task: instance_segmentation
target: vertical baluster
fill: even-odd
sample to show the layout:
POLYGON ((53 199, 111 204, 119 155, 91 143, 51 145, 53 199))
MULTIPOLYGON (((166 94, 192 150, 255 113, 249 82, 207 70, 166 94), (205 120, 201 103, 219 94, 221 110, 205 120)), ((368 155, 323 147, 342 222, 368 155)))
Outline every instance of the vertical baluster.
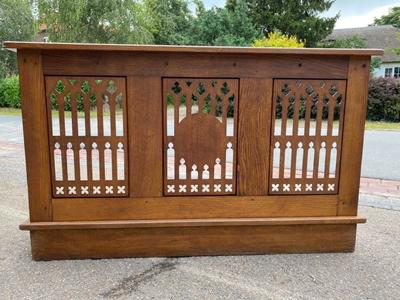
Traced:
POLYGON ((336 97, 332 96, 329 95, 328 110, 328 118, 327 123, 328 121, 327 130, 327 137, 332 136, 334 119, 334 114, 336 101, 336 97))
POLYGON ((60 143, 61 156, 62 166, 63 182, 68 181, 68 171, 67 154, 67 148, 66 143, 60 143))
MULTIPOLYGON (((288 112, 289 96, 285 95, 281 92, 280 92, 282 100, 281 102, 282 108, 281 129, 281 135, 286 137, 287 119, 288 112)), ((285 178, 285 168, 286 144, 286 140, 282 140, 281 147, 280 155, 279 174, 280 178, 285 178)))
POLYGON ((307 137, 310 135, 310 126, 311 112, 312 100, 312 96, 310 95, 306 92, 305 101, 305 105, 306 107, 305 112, 304 131, 304 136, 307 137))
MULTIPOLYGON (((293 120, 292 137, 297 137, 298 135, 299 119, 299 110, 301 93, 298 93, 298 89, 297 89, 293 92, 294 102, 294 107, 293 120)), ((293 139, 292 147, 291 164, 291 171, 292 185, 294 184, 296 176, 297 163, 296 165, 298 144, 295 139, 293 139)))
POLYGON ((316 124, 315 144, 314 161, 313 174, 313 178, 316 179, 318 178, 319 166, 319 161, 321 145, 321 131, 322 117, 323 99, 326 92, 326 89, 318 85, 318 88, 314 87, 316 91, 317 89, 318 95, 317 109, 316 124))
POLYGON ((289 96, 288 96, 281 94, 282 101, 281 102, 282 107, 281 114, 282 112, 281 123, 281 134, 282 136, 286 136, 288 134, 286 133, 287 127, 287 118, 288 112, 289 96))
POLYGON ((96 91, 96 97, 97 117, 97 124, 98 134, 99 138, 104 136, 104 132, 103 113, 103 96, 105 93, 108 81, 107 80, 103 80, 100 85, 95 87, 96 88, 95 93, 96 91), (100 90, 102 92, 97 92, 100 90))

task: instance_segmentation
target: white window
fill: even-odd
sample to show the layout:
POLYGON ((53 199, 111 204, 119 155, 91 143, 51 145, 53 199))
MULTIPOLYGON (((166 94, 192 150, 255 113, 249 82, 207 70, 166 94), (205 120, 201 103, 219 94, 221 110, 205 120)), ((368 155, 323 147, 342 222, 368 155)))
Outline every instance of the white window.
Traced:
POLYGON ((400 78, 400 67, 395 67, 394 70, 394 77, 396 78, 400 78))
POLYGON ((385 77, 392 77, 393 72, 393 68, 385 68, 385 77))

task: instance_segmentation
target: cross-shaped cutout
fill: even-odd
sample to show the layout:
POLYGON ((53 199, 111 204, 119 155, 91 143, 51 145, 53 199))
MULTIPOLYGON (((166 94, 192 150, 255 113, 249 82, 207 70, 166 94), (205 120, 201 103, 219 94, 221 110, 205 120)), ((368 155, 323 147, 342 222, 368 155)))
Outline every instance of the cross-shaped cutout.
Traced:
POLYGON ((198 192, 198 185, 197 184, 195 185, 191 185, 191 192, 198 192))
POLYGON ((328 184, 328 189, 326 190, 330 191, 334 191, 335 187, 335 184, 328 184))
POLYGON ((64 194, 64 187, 56 187, 56 194, 64 194))
POLYGON ((274 192, 278 192, 279 190, 279 184, 272 184, 272 191, 274 192))
POLYGON ((306 184, 306 189, 304 190, 308 191, 312 191, 312 184, 306 184))
POLYGON ((290 191, 290 184, 283 184, 283 189, 284 193, 285 191, 288 192, 290 191))
POLYGON ((122 194, 125 193, 125 186, 117 186, 117 192, 118 194, 122 194))
POLYGON ((301 186, 303 185, 299 184, 295 184, 295 191, 301 191, 301 186))
POLYGON ((68 187, 68 193, 71 194, 76 194, 76 187, 74 186, 70 186, 72 187, 68 187))
POLYGON ((179 185, 179 192, 186 192, 186 185, 179 185))
POLYGON ((173 185, 167 185, 167 191, 168 193, 172 193, 175 192, 175 186, 173 185))
POLYGON ((214 184, 214 192, 221 192, 221 184, 214 184))
POLYGON ((202 187, 202 192, 209 192, 209 184, 203 184, 202 187))
POLYGON ((106 189, 106 194, 113 194, 113 186, 107 186, 105 187, 106 189))
POLYGON ((88 188, 90 187, 86 186, 81 186, 81 194, 89 194, 88 188))
POLYGON ((93 194, 101 194, 101 187, 99 186, 94 186, 93 189, 93 194))
POLYGON ((317 191, 323 191, 324 185, 325 184, 317 184, 317 191))
POLYGON ((225 184, 225 192, 232 192, 232 184, 225 184))

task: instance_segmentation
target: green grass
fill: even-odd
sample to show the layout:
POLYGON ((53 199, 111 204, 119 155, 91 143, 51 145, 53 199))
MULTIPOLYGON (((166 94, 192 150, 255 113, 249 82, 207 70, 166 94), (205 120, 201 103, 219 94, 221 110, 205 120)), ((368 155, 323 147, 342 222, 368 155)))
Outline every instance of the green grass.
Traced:
MULTIPOLYGON (((5 116, 17 116, 21 115, 21 109, 13 108, 0 107, 0 115, 5 116)), ((71 116, 71 112, 69 111, 65 111, 65 117, 70 118, 71 116)), ((84 116, 84 112, 78 112, 78 118, 83 118, 84 116)), ((91 116, 96 116, 97 114, 97 112, 96 111, 92 111, 91 114, 91 116)), ((102 115, 107 116, 111 115, 109 113, 109 112, 107 112, 102 115)), ((54 115, 58 115, 56 111, 52 111, 53 116, 54 115)), ((117 115, 121 114, 121 111, 117 111, 117 115)))
POLYGON ((0 115, 5 116, 17 116, 21 115, 21 109, 13 108, 0 107, 0 115))
POLYGON ((371 121, 366 121, 365 128, 367 130, 400 130, 400 122, 389 122, 371 121))
MULTIPOLYGON (((400 122, 390 122, 370 121, 366 121, 365 128, 367 130, 400 130, 400 122)), ((5 116, 17 116, 21 115, 21 111, 20 109, 12 108, 8 108, 0 107, 0 115, 5 116)), ((78 117, 82 117, 84 116, 84 112, 78 112, 78 117)), ((66 112, 66 117, 70 117, 70 112, 66 112)), ((94 117, 95 114, 96 116, 96 112, 92 112, 94 117)), ((104 114, 107 115, 109 114, 104 114)))

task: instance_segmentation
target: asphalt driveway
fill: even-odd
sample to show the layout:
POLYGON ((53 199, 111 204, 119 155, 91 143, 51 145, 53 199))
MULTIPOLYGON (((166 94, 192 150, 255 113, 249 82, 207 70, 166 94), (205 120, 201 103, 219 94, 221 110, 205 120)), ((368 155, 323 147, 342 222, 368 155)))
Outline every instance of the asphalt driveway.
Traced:
MULTIPOLYGON (((365 137, 362 170, 362 177, 376 178, 394 180, 400 180, 400 131, 368 130, 365 133, 365 137)), ((22 121, 20 116, 0 116, 0 155, 15 156, 13 153, 12 148, 22 149, 23 142, 22 121)))

